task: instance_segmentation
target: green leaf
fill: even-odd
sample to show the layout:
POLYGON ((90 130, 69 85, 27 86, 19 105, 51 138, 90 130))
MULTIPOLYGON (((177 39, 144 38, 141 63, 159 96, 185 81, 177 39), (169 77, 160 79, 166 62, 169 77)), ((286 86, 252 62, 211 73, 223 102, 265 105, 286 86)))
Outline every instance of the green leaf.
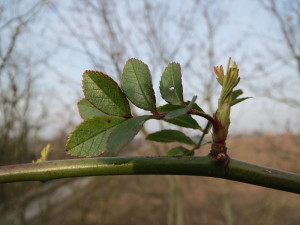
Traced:
POLYGON ((183 133, 177 130, 163 130, 151 134, 146 137, 147 140, 151 140, 152 141, 169 143, 170 142, 179 142, 191 145, 195 145, 193 141, 187 136, 183 133))
POLYGON ((176 63, 169 63, 162 75, 160 83, 160 91, 163 99, 169 103, 170 103, 174 105, 181 105, 184 103, 183 99, 183 95, 182 78, 180 64, 176 63))
MULTIPOLYGON (((198 144, 200 140, 201 136, 199 135, 194 135, 196 136, 192 136, 191 138, 195 144, 198 144)), ((202 140, 200 145, 204 145, 212 142, 210 141, 209 141, 202 139, 204 140, 202 140)))
POLYGON ((141 129, 146 120, 150 119, 152 117, 150 116, 139 116, 127 120, 123 122, 114 129, 110 135, 109 139, 108 137, 108 141, 107 148, 108 152, 114 153, 118 152, 121 148, 132 140, 141 129))
MULTIPOLYGON (((197 129, 201 129, 200 125, 199 125, 195 119, 193 119, 191 115, 187 114, 180 116, 173 119, 165 120, 166 122, 179 126, 187 128, 197 129)), ((174 110, 180 109, 183 107, 174 105, 168 104, 156 108, 159 113, 163 113, 168 112, 174 110)))
POLYGON ((150 111, 156 111, 156 100, 153 88, 150 72, 148 66, 139 60, 135 59, 129 59, 126 63, 124 67, 122 76, 121 81, 121 87, 126 95, 132 103, 141 108, 150 111))
POLYGON ((101 116, 105 115, 105 114, 94 106, 85 98, 84 98, 77 103, 78 109, 80 114, 83 119, 87 119, 99 116, 101 116))
POLYGON ((106 151, 107 147, 107 141, 109 136, 113 130, 118 124, 122 123, 125 119, 120 117, 112 116, 101 116, 90 119, 86 120, 75 128, 75 129, 70 135, 67 142, 66 150, 69 154, 77 156, 85 156, 89 157, 98 155, 106 151))
POLYGON ((232 95, 231 106, 235 105, 247 99, 251 98, 252 97, 237 98, 244 93, 243 92, 241 89, 239 89, 234 91, 233 90, 232 95))
MULTIPOLYGON (((197 103, 194 103, 192 108, 201 112, 205 112, 204 111, 197 103)), ((191 101, 187 101, 186 103, 187 105, 190 104, 191 101)))
POLYGON ((164 117, 164 119, 169 120, 169 119, 173 119, 180 116, 187 114, 188 111, 192 108, 195 103, 197 96, 194 96, 191 102, 184 108, 179 109, 171 111, 164 117))
POLYGON ((243 90, 241 89, 236 89, 238 90, 234 90, 232 93, 232 100, 234 100, 238 98, 239 96, 243 94, 243 90))
POLYGON ((167 152, 167 156, 190 156, 194 155, 194 151, 192 151, 181 146, 173 148, 167 152))
POLYGON ((169 104, 164 104, 166 105, 160 106, 158 107, 157 110, 159 113, 163 113, 168 112, 179 109, 180 109, 184 108, 181 106, 169 104))
POLYGON ((163 121, 165 121, 172 124, 183 127, 188 128, 197 129, 201 129, 201 128, 197 121, 190 115, 186 115, 188 114, 180 116, 179 116, 173 119, 165 120, 163 121))
MULTIPOLYGON (((157 108, 157 111, 161 113, 168 112, 175 110, 184 108, 183 106, 168 104, 164 104, 166 105, 160 106, 157 108)), ((194 103, 193 107, 192 108, 199 111, 204 112, 201 107, 199 107, 197 103, 194 103)), ((192 101, 186 101, 185 104, 187 105, 192 101)))
POLYGON ((241 102, 250 98, 253 98, 251 97, 246 97, 242 98, 238 98, 232 101, 231 102, 231 106, 235 105, 241 102))
POLYGON ((114 80, 105 74, 101 72, 93 71, 85 71, 83 75, 83 88, 86 99, 93 105, 100 110, 106 114, 111 115, 123 117, 131 117, 130 106, 129 108, 129 103, 125 95, 114 80))

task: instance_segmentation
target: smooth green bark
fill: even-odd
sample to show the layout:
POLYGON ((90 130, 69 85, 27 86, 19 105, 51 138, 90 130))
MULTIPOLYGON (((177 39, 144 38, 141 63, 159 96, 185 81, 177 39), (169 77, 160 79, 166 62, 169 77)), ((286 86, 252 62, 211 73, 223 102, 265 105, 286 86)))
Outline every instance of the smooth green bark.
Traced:
POLYGON ((147 174, 166 175, 185 175, 202 176, 217 177, 271 188, 296 193, 300 193, 300 175, 298 174, 282 171, 255 165, 232 159, 227 170, 220 164, 215 163, 209 157, 205 156, 197 157, 187 156, 185 157, 108 157, 51 161, 39 163, 13 165, 0 167, 0 183, 5 183, 21 181, 45 181, 62 178, 88 176, 119 175, 143 175, 147 174))

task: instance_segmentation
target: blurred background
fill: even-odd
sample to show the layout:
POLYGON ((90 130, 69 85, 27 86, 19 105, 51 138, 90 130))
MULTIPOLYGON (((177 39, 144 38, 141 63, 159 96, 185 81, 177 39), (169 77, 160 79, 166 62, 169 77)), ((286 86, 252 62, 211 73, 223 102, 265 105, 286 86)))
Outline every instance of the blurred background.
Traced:
MULTIPOLYGON (((218 94, 220 89, 213 73, 213 65, 226 65, 229 56, 239 64, 241 79, 240 86, 246 95, 253 98, 233 107, 228 147, 230 156, 245 161, 299 173, 300 135, 300 0, 258 0, 187 0, 183 1, 95 0, 78 1, 38 0, 0 0, 0 165, 29 163, 38 158, 41 150, 47 143, 51 144, 50 160, 71 158, 65 154, 64 146, 69 132, 81 121, 76 104, 82 97, 81 81, 83 70, 100 70, 118 81, 125 63, 132 56, 149 64, 159 105, 165 104, 159 94, 159 79, 167 64, 174 61, 181 63, 185 100, 198 95, 197 103, 210 114, 216 110, 218 94)), ((294 194, 213 178, 178 176, 112 176, 57 180, 45 183, 29 182, 0 185, 0 224, 18 225, 33 224, 164 224, 172 225, 199 224, 227 225, 242 224, 287 224, 294 225, 299 224, 300 197, 294 194)), ((147 133, 172 126, 164 123, 152 123, 146 125, 144 132, 118 155, 163 155, 172 145, 158 145, 146 142, 143 137, 147 133)), ((197 155, 208 155, 208 146, 197 151, 197 155)), ((132 109, 138 114, 145 113, 137 109, 132 109)), ((205 120, 197 119, 200 124, 205 124, 205 120)), ((196 131, 183 130, 192 133, 196 131)))

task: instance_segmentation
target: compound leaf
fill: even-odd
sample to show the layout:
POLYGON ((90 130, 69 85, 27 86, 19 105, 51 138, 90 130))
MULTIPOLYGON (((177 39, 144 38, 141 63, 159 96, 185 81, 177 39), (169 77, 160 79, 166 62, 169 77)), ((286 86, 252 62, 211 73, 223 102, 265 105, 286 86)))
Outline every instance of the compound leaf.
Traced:
POLYGON ((181 146, 176 147, 171 149, 167 152, 167 156, 190 156, 194 155, 194 151, 192 151, 181 146))
POLYGON ((98 109, 93 105, 85 98, 84 98, 77 103, 78 109, 80 114, 83 119, 87 119, 92 118, 98 116, 102 116, 106 114, 104 113, 98 109))
POLYGON ((154 92, 152 83, 151 76, 148 66, 141 61, 133 58, 127 61, 124 67, 122 76, 121 81, 121 87, 128 98, 131 102, 140 108, 150 111, 156 111, 156 100, 154 92))
POLYGON ((160 91, 163 99, 169 103, 173 104, 174 105, 181 105, 184 103, 183 99, 183 95, 182 78, 180 64, 176 63, 170 63, 166 68, 161 77, 160 84, 160 91))
POLYGON ((127 120, 123 122, 114 129, 111 133, 109 139, 108 137, 107 151, 113 153, 114 153, 118 152, 121 148, 132 140, 141 129, 146 120, 147 120, 152 116, 139 116, 127 120))
POLYGON ((129 108, 129 103, 125 95, 114 80, 107 75, 101 72, 95 71, 85 71, 83 75, 83 89, 86 99, 93 105, 100 110, 106 114, 128 118, 131 117, 130 106, 129 108))
POLYGON ((72 155, 79 156, 83 156, 90 157, 98 155, 106 151, 107 147, 107 141, 109 136, 115 127, 126 120, 122 117, 110 116, 101 116, 90 119, 86 120, 77 126, 73 132, 70 135, 67 142, 66 149, 67 153, 72 155))
POLYGON ((146 137, 147 140, 151 140, 152 141, 169 143, 170 142, 178 142, 187 144, 191 145, 195 145, 195 143, 187 136, 183 133, 177 130, 163 130, 151 134, 146 137))

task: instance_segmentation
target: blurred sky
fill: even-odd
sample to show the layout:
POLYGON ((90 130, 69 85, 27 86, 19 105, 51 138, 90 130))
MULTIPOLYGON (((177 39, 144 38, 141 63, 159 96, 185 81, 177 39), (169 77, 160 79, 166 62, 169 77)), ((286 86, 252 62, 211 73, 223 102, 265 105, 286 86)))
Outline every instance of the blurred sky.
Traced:
MULTIPOLYGON (((240 66, 241 86, 245 91, 245 95, 254 97, 232 108, 232 117, 231 134, 262 132, 274 133, 279 132, 285 132, 290 129, 299 132, 299 120, 300 112, 299 108, 291 107, 286 104, 279 103, 262 96, 260 90, 252 87, 267 87, 271 79, 280 81, 282 77, 297 76, 295 65, 280 65, 270 70, 272 76, 259 73, 255 68, 258 62, 269 67, 271 59, 265 47, 266 42, 272 46, 274 51, 279 51, 290 57, 287 49, 279 42, 282 37, 279 31, 279 25, 258 1, 240 0, 218 0, 217 4, 223 17, 221 21, 222 25, 216 36, 215 45, 216 51, 225 52, 216 59, 216 65, 227 64, 228 57, 232 57, 240 66)), ((48 128, 43 131, 50 135, 61 126, 60 120, 71 115, 65 111, 69 110, 76 121, 81 121, 76 111, 76 102, 83 97, 81 89, 81 77, 84 70, 91 69, 96 69, 86 55, 77 39, 72 36, 66 26, 66 22, 80 33, 84 34, 89 26, 84 19, 76 18, 78 14, 71 10, 76 1, 66 0, 64 1, 50 1, 48 7, 40 14, 32 27, 28 28, 28 32, 23 35, 23 42, 19 47, 19 51, 32 51, 32 57, 39 58, 49 55, 46 67, 40 68, 40 77, 37 81, 36 92, 47 101, 51 117, 48 128)), ((190 0, 184 1, 174 1, 166 3, 172 13, 165 15, 166 24, 170 23, 170 26, 164 26, 164 32, 170 33, 170 42, 165 43, 171 47, 176 37, 176 30, 172 24, 172 18, 168 15, 178 14, 194 2, 190 0)), ((149 65, 150 70, 154 70, 154 85, 156 93, 159 97, 158 87, 160 74, 165 67, 157 68, 151 64, 147 51, 142 43, 138 49, 138 56, 133 51, 128 54, 128 58, 136 56, 149 65)), ((124 8, 130 2, 131 6, 138 12, 141 2, 137 0, 125 1, 116 1, 118 13, 122 19, 122 27, 134 29, 124 8)), ((195 78, 196 74, 191 75, 189 70, 182 67, 184 87, 187 91, 186 98, 191 97, 189 83, 185 81, 189 79, 193 82, 199 82, 195 78)), ((196 24, 200 27, 193 34, 193 39, 200 38, 206 33, 205 22, 200 16, 196 24)), ((183 51, 175 58, 170 58, 170 61, 187 62, 188 51, 183 51)), ((110 64, 102 71, 116 78, 110 64)), ((298 89, 291 89, 289 95, 294 96, 299 96, 298 89)), ((25 5, 30 5, 33 1, 21 1, 25 5)), ((208 67, 202 70, 212 73, 212 68, 208 67)), ((164 9, 157 9, 157 15, 162 14, 164 9)), ((162 1, 150 1, 155 5, 162 1)), ((214 10, 215 16, 218 17, 218 11, 214 10)), ((281 92, 280 88, 276 88, 275 92, 281 92)), ((152 126, 151 131, 159 128, 152 126)), ((211 1, 202 1, 207 5, 211 1)), ((300 85, 298 79, 294 85, 300 85)), ((202 62, 200 58, 194 62, 202 62)), ((198 55, 202 55, 201 48, 198 55)), ((290 91, 286 89, 281 91, 289 92, 290 91)), ((160 99, 159 104, 164 104, 160 99)), ((86 33, 87 39, 90 34, 86 33)), ((125 61, 120 62, 123 66, 125 61)), ((137 36, 136 41, 140 43, 137 36)), ((92 44, 87 44, 92 48, 92 44)), ((9 4, 7 0, 5 4, 9 4)))

